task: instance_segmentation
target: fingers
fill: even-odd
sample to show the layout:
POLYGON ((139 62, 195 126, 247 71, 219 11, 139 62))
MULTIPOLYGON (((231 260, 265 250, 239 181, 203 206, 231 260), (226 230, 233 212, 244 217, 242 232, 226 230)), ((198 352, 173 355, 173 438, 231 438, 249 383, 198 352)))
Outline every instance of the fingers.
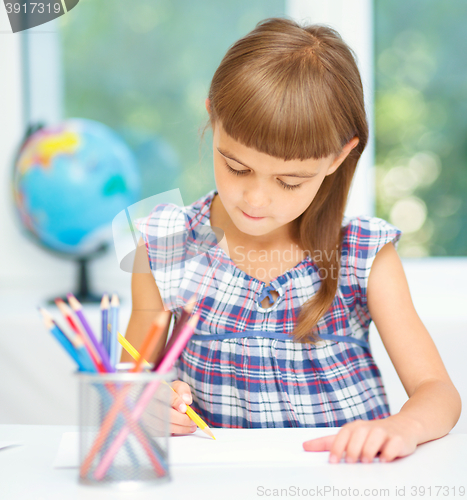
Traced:
POLYGON ((379 460, 382 462, 388 462, 393 460, 398 457, 402 457, 407 455, 413 452, 413 450, 407 450, 403 441, 399 436, 394 436, 392 439, 388 440, 383 449, 380 456, 379 460))
POLYGON ((187 434, 195 432, 197 428, 196 424, 185 414, 187 407, 186 405, 192 403, 192 397, 189 385, 181 381, 175 381, 171 384, 174 391, 172 391, 171 407, 169 417, 171 424, 171 434, 187 434))
MULTIPOLYGON (((369 422, 358 420, 345 425, 341 429, 332 442, 329 448, 330 454, 329 463, 339 463, 343 457, 347 463, 354 463, 360 461, 364 463, 372 462, 376 456, 380 455, 380 462, 388 462, 400 457, 408 455, 415 450, 416 444, 408 442, 401 434, 395 435, 390 432, 379 422, 369 422)), ((313 443, 306 446, 309 451, 324 451, 331 441, 325 441, 322 437, 313 443)))
POLYGON ((313 452, 329 451, 332 445, 336 435, 331 435, 310 440, 303 443, 303 447, 305 451, 315 451, 313 452))
POLYGON ((365 463, 372 462, 376 456, 382 449, 388 438, 387 434, 383 430, 379 428, 375 428, 369 435, 363 447, 361 457, 361 461, 365 463))
POLYGON ((185 414, 171 408, 169 413, 170 423, 170 432, 173 434, 189 434, 195 432, 197 428, 196 424, 185 414))
POLYGON ((360 460, 363 462, 371 462, 383 446, 387 439, 387 433, 381 428, 373 427, 366 422, 360 421, 355 421, 344 426, 338 434, 330 450, 330 455, 329 459, 330 463, 339 463, 343 457, 347 463, 355 463, 360 460))
POLYGON ((176 409, 184 413, 186 412, 186 405, 192 404, 192 398, 190 386, 184 382, 180 381, 175 381, 171 384, 174 391, 172 391, 172 397, 171 406, 176 409))
POLYGON ((330 453, 329 462, 332 463, 339 463, 341 459, 349 441, 352 433, 348 426, 344 426, 335 437, 332 445, 330 449, 330 453))
MULTIPOLYGON (((368 441, 369 443, 370 451, 376 448, 375 453, 378 451, 380 442, 372 437, 373 432, 366 426, 360 426, 355 428, 354 432, 351 434, 346 447, 345 448, 345 458, 347 463, 354 463, 359 461, 361 455, 363 459, 363 450, 368 441)), ((386 435, 383 430, 383 442, 387 436, 386 435)))
MULTIPOLYGON (((307 441, 302 444, 305 451, 321 452, 322 451, 330 451, 329 461, 332 463, 339 463, 343 457, 347 463, 354 463, 360 460, 363 462, 371 462, 380 451, 388 440, 387 434, 383 429, 375 427, 368 426, 366 422, 357 421, 346 425, 335 435, 326 436, 307 441)), ((388 461, 396 452, 392 446, 387 448, 386 454, 381 456, 387 457, 388 461)))
POLYGON ((144 424, 151 436, 165 436, 167 432, 167 410, 169 411, 168 416, 170 424, 169 430, 171 434, 190 434, 196 430, 196 426, 188 416, 175 410, 176 409, 166 407, 164 412, 159 411, 155 412, 147 411, 143 414, 142 419, 144 424))
POLYGON ((173 390, 167 386, 170 397, 170 408, 167 407, 167 399, 164 398, 158 399, 157 395, 153 397, 142 416, 144 423, 148 430, 153 436, 162 435, 166 432, 167 420, 167 416, 170 423, 170 432, 173 434, 189 434, 195 432, 197 428, 196 424, 186 415, 187 405, 192 403, 192 399, 190 387, 185 382, 177 381, 172 384, 173 390))

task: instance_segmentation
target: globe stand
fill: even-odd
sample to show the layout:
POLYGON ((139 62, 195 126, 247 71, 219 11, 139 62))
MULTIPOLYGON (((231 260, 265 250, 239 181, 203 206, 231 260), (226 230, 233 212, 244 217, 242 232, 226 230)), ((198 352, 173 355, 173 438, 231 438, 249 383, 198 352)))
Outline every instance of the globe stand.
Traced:
POLYGON ((77 260, 78 266, 78 289, 74 294, 80 303, 100 303, 102 297, 95 294, 90 291, 89 283, 88 262, 91 259, 85 258, 77 260))
MULTIPOLYGON (((90 290, 89 268, 88 266, 89 262, 99 255, 107 251, 108 245, 104 244, 93 253, 79 258, 74 261, 78 264, 78 285, 73 294, 80 303, 97 304, 101 302, 102 297, 94 293, 90 290)), ((55 299, 49 299, 47 304, 55 304, 55 299)), ((67 297, 60 297, 63 301, 67 302, 67 297)))

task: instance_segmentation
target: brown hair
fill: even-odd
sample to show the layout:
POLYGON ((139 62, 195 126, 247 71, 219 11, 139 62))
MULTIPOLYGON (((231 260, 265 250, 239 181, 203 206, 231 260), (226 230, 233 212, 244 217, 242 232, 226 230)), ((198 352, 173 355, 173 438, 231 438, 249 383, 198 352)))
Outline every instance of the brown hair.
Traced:
POLYGON ((305 250, 317 253, 325 257, 314 261, 320 272, 321 284, 317 293, 303 305, 294 332, 294 339, 299 342, 314 342, 318 341, 316 325, 332 304, 338 285, 342 239, 341 225, 350 186, 358 160, 367 142, 368 132, 360 75, 351 50, 334 30, 328 27, 316 25, 302 27, 290 20, 274 18, 260 22, 255 29, 231 46, 214 75, 209 92, 212 124, 219 120, 226 133, 246 146, 268 155, 286 160, 320 158, 339 154, 344 146, 354 137, 358 137, 359 142, 336 171, 325 178, 312 203, 296 221, 300 246, 305 250))

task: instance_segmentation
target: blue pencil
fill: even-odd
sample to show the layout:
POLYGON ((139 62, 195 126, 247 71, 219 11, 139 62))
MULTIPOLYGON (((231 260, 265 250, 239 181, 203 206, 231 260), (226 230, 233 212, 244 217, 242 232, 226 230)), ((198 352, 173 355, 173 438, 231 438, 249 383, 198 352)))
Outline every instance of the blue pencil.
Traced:
POLYGON ((108 319, 109 299, 108 294, 104 294, 101 301, 101 316, 102 320, 101 333, 101 342, 105 350, 110 354, 109 343, 108 323, 108 319))
POLYGON ((110 357, 113 368, 115 369, 118 362, 117 356, 118 346, 119 346, 118 339, 118 321, 119 301, 118 296, 114 293, 111 300, 110 304, 111 310, 111 320, 110 343, 110 357))
POLYGON ((68 353, 76 363, 81 371, 86 371, 85 362, 83 366, 82 358, 77 351, 71 342, 66 336, 59 328, 54 321, 52 317, 45 309, 39 308, 39 310, 43 317, 45 325, 52 334, 56 339, 68 353))

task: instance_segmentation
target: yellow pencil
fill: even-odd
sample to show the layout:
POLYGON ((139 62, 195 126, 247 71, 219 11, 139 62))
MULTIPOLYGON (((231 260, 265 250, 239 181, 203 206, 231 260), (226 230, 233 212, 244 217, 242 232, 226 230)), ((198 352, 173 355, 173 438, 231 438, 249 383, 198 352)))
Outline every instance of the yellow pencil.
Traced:
MULTIPOLYGON (((187 408, 186 413, 189 418, 204 432, 209 436, 215 439, 214 435, 208 426, 196 413, 189 405, 186 405, 187 408)), ((118 340, 122 347, 137 361, 141 355, 139 353, 125 337, 118 332, 118 340)), ((145 360, 143 360, 143 364, 147 367, 151 365, 145 360)), ((176 393, 172 386, 163 381, 167 385, 176 393)))
MULTIPOLYGON (((138 351, 134 348, 130 342, 128 342, 126 338, 118 332, 117 333, 119 342, 122 346, 128 353, 132 357, 137 361, 139 359, 140 355, 138 351)), ((150 366, 150 362, 149 364, 146 360, 143 360, 143 363, 145 367, 146 367, 150 366)))

